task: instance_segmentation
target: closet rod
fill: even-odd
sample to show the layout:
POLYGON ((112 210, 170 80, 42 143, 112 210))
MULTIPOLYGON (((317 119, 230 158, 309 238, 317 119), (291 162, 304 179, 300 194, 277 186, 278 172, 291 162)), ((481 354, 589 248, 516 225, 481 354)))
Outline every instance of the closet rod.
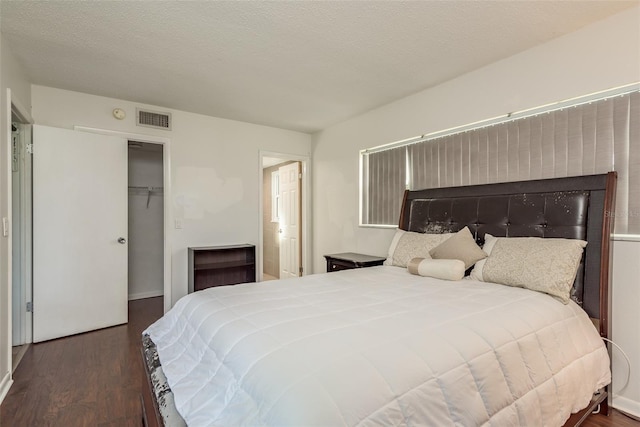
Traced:
POLYGON ((163 187, 158 187, 146 186, 148 187, 140 186, 128 186, 129 190, 136 190, 147 191, 147 201, 146 206, 148 209, 150 201, 150 200, 152 193, 157 192, 163 194, 163 187))
POLYGON ((156 191, 163 190, 163 187, 147 186, 129 186, 128 189, 139 190, 152 191, 156 191))

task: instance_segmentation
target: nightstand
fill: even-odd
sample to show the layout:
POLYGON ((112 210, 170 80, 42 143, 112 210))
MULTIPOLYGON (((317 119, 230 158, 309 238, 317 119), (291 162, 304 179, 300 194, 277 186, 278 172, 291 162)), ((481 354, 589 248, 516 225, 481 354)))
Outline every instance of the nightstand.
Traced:
POLYGON ((341 270, 345 270, 357 268, 361 268, 382 265, 386 257, 374 256, 348 252, 350 253, 343 253, 324 255, 327 262, 327 272, 332 272, 341 270))

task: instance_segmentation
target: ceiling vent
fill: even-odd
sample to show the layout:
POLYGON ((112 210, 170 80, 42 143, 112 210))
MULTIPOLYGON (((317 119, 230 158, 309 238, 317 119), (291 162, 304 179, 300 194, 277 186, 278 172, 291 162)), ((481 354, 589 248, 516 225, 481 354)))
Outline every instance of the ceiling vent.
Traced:
POLYGON ((166 130, 171 130, 171 114, 169 113, 158 112, 136 108, 137 118, 137 125, 140 126, 155 128, 166 130))

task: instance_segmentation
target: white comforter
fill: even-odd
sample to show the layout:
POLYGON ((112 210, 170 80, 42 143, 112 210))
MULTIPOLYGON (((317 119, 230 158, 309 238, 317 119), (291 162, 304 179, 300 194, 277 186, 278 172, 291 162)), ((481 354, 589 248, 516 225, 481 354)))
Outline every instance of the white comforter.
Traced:
POLYGON ((586 406, 594 391, 610 382, 609 356, 588 316, 573 301, 567 306, 548 296, 523 289, 472 281, 450 282, 409 275, 405 269, 381 266, 279 281, 214 288, 188 295, 179 301, 174 308, 147 330, 156 344, 163 369, 174 392, 176 405, 189 426, 480 426, 561 426, 572 413, 586 406))

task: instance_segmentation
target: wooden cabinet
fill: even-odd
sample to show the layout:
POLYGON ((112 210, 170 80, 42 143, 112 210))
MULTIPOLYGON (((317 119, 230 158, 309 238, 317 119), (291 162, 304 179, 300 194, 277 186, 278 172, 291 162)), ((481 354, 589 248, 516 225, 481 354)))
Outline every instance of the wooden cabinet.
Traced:
POLYGON ((382 257, 355 253, 340 253, 338 254, 324 255, 327 262, 327 272, 337 271, 357 268, 361 268, 382 265, 382 264, 386 258, 382 257))
POLYGON ((247 244, 236 245, 201 247, 188 247, 188 289, 189 293, 211 287, 251 282, 255 282, 256 273, 255 264, 255 246, 247 244))

